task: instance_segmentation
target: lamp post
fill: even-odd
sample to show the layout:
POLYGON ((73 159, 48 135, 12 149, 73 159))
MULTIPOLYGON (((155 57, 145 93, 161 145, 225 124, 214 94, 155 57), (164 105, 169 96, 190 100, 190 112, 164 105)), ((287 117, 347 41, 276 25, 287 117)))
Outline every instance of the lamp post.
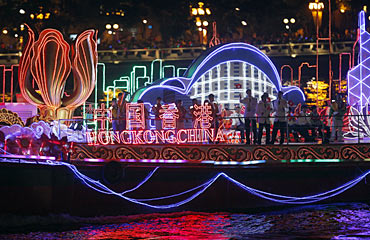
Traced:
POLYGON ((295 18, 290 18, 290 20, 287 18, 285 18, 284 17, 283 22, 285 25, 285 29, 287 30, 289 34, 288 39, 289 37, 289 42, 290 44, 291 36, 291 29, 293 25, 293 23, 294 25, 296 21, 295 18))
POLYGON ((205 7, 203 2, 198 2, 198 7, 196 7, 190 6, 190 15, 195 18, 195 23, 199 33, 200 41, 201 44, 207 44, 207 28, 209 24, 207 20, 207 16, 211 15, 211 11, 209 8, 205 7))
POLYGON ((322 14, 324 7, 324 3, 319 1, 320 0, 315 0, 314 2, 310 2, 308 6, 312 13, 313 18, 316 26, 316 76, 317 98, 317 105, 318 103, 318 95, 319 97, 318 85, 319 65, 318 50, 319 40, 328 40, 329 42, 329 99, 331 99, 331 90, 332 80, 331 59, 331 35, 331 2, 332 1, 328 0, 329 12, 329 34, 328 38, 320 38, 319 35, 319 28, 321 27, 322 19, 322 14))

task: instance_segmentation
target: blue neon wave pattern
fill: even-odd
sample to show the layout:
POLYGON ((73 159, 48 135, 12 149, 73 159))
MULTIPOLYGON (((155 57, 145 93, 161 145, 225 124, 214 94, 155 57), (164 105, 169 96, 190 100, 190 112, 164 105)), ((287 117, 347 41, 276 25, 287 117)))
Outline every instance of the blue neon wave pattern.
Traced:
MULTIPOLYGON (((203 193, 217 180, 222 177, 233 183, 240 188, 254 195, 264 199, 283 204, 308 204, 324 200, 336 196, 353 187, 364 179, 370 174, 370 169, 356 178, 338 187, 325 192, 320 193, 303 197, 290 196, 271 193, 256 189, 248 186, 242 183, 222 172, 218 173, 217 175, 205 182, 195 187, 179 193, 171 195, 144 199, 139 199, 126 196, 127 193, 132 192, 138 189, 144 184, 149 181, 159 168, 160 167, 155 167, 142 181, 133 188, 122 192, 117 192, 104 185, 104 184, 85 175, 80 172, 77 167, 69 163, 53 161, 49 160, 45 162, 40 162, 37 164, 44 164, 58 166, 65 166, 69 168, 78 179, 88 187, 103 194, 114 195, 133 203, 157 209, 168 209, 178 207, 191 201, 203 193), (180 201, 164 205, 159 205, 151 204, 150 202, 178 197, 192 192, 192 195, 180 201)), ((11 162, 34 163, 36 162, 21 160, 13 160, 1 159, 0 162, 11 162)))

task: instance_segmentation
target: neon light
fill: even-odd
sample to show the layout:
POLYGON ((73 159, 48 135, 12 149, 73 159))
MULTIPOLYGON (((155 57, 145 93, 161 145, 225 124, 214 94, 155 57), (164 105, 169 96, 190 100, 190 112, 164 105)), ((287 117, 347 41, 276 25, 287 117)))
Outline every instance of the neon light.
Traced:
POLYGON ((370 101, 370 38, 370 34, 366 31, 365 20, 365 12, 361 11, 359 14, 359 27, 360 31, 359 50, 359 64, 348 72, 348 104, 356 108, 361 111, 370 101))
POLYGON ((204 105, 196 105, 196 104, 192 107, 196 110, 193 111, 193 113, 197 118, 195 119, 193 127, 196 128, 198 128, 198 124, 202 129, 206 128, 210 128, 211 126, 211 122, 213 119, 213 117, 211 117, 212 113, 212 109, 211 105, 206 104, 204 105))
POLYGON ((36 42, 33 31, 27 26, 29 38, 20 60, 19 71, 19 82, 22 95, 28 102, 39 107, 42 116, 52 119, 71 118, 74 109, 84 103, 91 94, 95 86, 97 59, 97 50, 96 35, 94 30, 88 30, 84 32, 77 38, 76 43, 72 51, 73 62, 71 63, 69 55, 70 46, 63 38, 62 34, 58 31, 54 29, 44 29, 36 42), (70 96, 63 99, 65 84, 71 70, 73 70, 74 80, 74 91, 70 96), (31 80, 35 80, 40 94, 37 93, 31 80))
POLYGON ((144 103, 126 103, 126 128, 127 130, 134 129, 145 129, 145 120, 144 103))
MULTIPOLYGON (((208 139, 220 142, 226 142, 222 129, 220 127, 216 132, 214 128, 194 129, 181 129, 173 130, 175 129, 155 130, 125 130, 120 132, 110 131, 106 131, 103 127, 103 123, 102 125, 101 131, 89 131, 85 133, 88 145, 100 145, 127 144, 133 144, 135 145, 140 144, 167 143, 172 144, 195 143, 207 143, 208 139)), ((105 119, 101 121, 104 123, 105 119)))
MULTIPOLYGON (((336 196, 353 187, 364 179, 370 174, 370 170, 361 175, 353 180, 349 181, 338 187, 321 193, 303 197, 299 197, 276 194, 263 191, 250 187, 238 181, 224 173, 223 172, 219 173, 207 181, 197 186, 182 192, 170 195, 151 198, 138 198, 128 197, 127 193, 132 193, 150 180, 150 179, 158 169, 158 167, 152 171, 139 183, 135 187, 122 192, 116 192, 103 184, 99 181, 93 179, 81 173, 74 165, 62 162, 49 161, 39 163, 41 164, 46 164, 56 166, 67 166, 77 178, 88 187, 103 194, 114 195, 133 203, 157 209, 168 209, 178 207, 187 203, 193 200, 202 194, 221 177, 233 183, 241 189, 261 198, 283 204, 306 204, 321 201, 336 196), (190 197, 184 199, 170 204, 160 205, 150 204, 150 202, 160 200, 177 198, 192 193, 190 197)), ((1 162, 15 162, 14 160, 0 159, 1 162)), ((34 163, 30 161, 22 161, 22 163, 34 163)))
POLYGON ((101 129, 103 130, 107 129, 106 123, 107 121, 112 122, 112 114, 110 109, 105 108, 105 104, 103 102, 101 105, 101 108, 94 109, 94 121, 97 121, 95 122, 101 121, 101 129))
MULTIPOLYGON (((275 67, 265 54, 264 54, 256 48, 247 44, 241 43, 233 43, 227 44, 218 47, 210 53, 204 58, 198 58, 188 69, 183 78, 181 77, 172 78, 171 80, 175 80, 183 82, 184 88, 180 88, 171 86, 167 86, 163 84, 155 85, 149 87, 144 90, 137 93, 133 96, 134 100, 141 99, 149 90, 157 88, 170 89, 185 95, 191 91, 193 86, 195 87, 200 86, 195 82, 199 81, 203 81, 203 76, 213 68, 221 64, 236 61, 242 63, 246 63, 255 66, 263 72, 275 87, 277 91, 281 90, 285 93, 286 88, 281 86, 280 78, 275 67)), ((291 87, 290 90, 299 92, 302 97, 299 101, 305 100, 303 92, 299 88, 291 87)), ((220 100, 220 92, 216 92, 213 94, 219 96, 218 100, 220 100)), ((217 74, 218 80, 220 80, 221 74, 217 74)), ((167 83, 169 83, 171 79, 167 79, 167 83)), ((240 89, 241 91, 245 91, 245 89, 240 89)), ((230 89, 229 90, 229 95, 231 94, 230 89)))
POLYGON ((349 120, 349 131, 344 135, 349 138, 370 136, 370 118, 369 113, 370 93, 370 34, 366 31, 365 20, 365 12, 361 11, 359 14, 359 27, 358 31, 359 35, 359 63, 349 71, 347 75, 348 83, 347 90, 348 88, 348 103, 350 106, 350 115, 353 115, 349 120))
POLYGON ((176 108, 176 104, 173 103, 171 104, 162 105, 162 107, 159 111, 160 113, 159 117, 162 119, 162 129, 176 129, 176 124, 177 120, 179 117, 178 113, 178 109, 176 108))

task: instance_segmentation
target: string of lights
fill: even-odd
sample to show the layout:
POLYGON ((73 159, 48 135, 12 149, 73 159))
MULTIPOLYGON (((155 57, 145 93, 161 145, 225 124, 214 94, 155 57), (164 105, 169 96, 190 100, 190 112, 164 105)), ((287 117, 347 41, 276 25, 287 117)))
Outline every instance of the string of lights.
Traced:
MULTIPOLYGON (((52 161, 49 160, 42 163, 57 166, 65 166, 69 168, 78 179, 88 187, 98 192, 109 195, 114 195, 124 199, 133 203, 157 209, 167 209, 181 206, 193 200, 206 191, 210 187, 221 177, 222 177, 244 190, 258 197, 283 204, 306 204, 321 201, 336 196, 353 187, 364 179, 370 174, 370 170, 366 172, 354 179, 345 183, 342 185, 328 191, 312 195, 300 197, 276 194, 256 189, 248 186, 229 176, 223 172, 218 173, 217 175, 205 182, 197 186, 179 193, 165 196, 143 199, 138 199, 126 196, 127 193, 133 192, 148 182, 157 171, 159 167, 154 168, 144 179, 134 187, 128 190, 121 192, 117 192, 104 185, 104 184, 85 175, 80 172, 77 167, 69 163, 52 161), (151 204, 146 202, 151 202, 179 197, 189 193, 193 193, 191 196, 175 203, 159 205, 151 204)), ((1 159, 0 162, 16 162, 14 159, 11 160, 7 159, 1 159)), ((17 162, 26 163, 36 163, 32 161, 21 160, 17 162)))

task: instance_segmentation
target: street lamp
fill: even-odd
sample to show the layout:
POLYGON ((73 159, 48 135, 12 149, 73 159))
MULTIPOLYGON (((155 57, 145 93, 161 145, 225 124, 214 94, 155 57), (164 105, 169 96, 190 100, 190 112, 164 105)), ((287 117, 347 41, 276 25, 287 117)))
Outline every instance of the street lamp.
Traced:
POLYGON ((201 44, 206 44, 207 42, 207 28, 209 24, 207 20, 205 18, 210 15, 211 15, 211 11, 209 8, 205 8, 203 2, 198 2, 198 7, 196 7, 190 6, 190 15, 193 17, 195 17, 195 24, 199 32, 199 35, 201 44))
POLYGON ((324 8, 324 4, 323 2, 319 2, 319 0, 315 0, 315 2, 310 2, 309 5, 309 9, 311 10, 312 14, 314 20, 316 25, 319 27, 321 26, 322 18, 322 13, 324 8))
POLYGON ((113 24, 113 29, 117 30, 119 27, 119 25, 117 24, 113 24))
POLYGON ((112 28, 111 24, 106 24, 105 28, 108 30, 112 28))
MULTIPOLYGON (((316 103, 318 106, 318 101, 319 93, 318 88, 319 82, 318 84, 319 72, 319 59, 318 55, 319 35, 319 29, 321 25, 322 19, 322 13, 324 8, 324 4, 323 2, 319 2, 319 0, 315 0, 315 2, 310 2, 308 8, 309 6, 309 10, 311 10, 312 14, 316 27, 316 78, 317 98, 316 103)), ((331 13, 330 0, 329 1, 329 39, 328 37, 329 43, 329 98, 331 98, 331 60, 330 56, 331 48, 331 13)))
POLYGON ((241 24, 244 26, 247 26, 247 22, 243 20, 242 22, 241 20, 241 24))

